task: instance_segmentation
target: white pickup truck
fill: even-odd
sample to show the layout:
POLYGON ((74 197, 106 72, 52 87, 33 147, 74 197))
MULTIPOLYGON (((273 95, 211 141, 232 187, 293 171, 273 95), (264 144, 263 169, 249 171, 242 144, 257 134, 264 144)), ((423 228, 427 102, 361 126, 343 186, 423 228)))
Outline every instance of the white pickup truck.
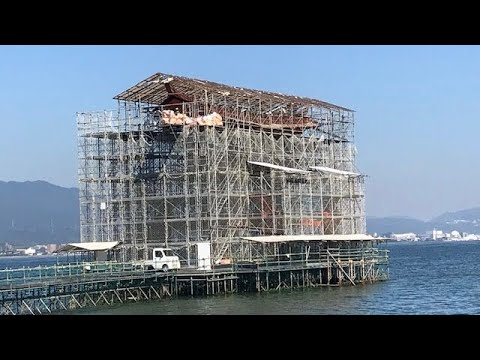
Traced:
POLYGON ((153 258, 150 260, 136 261, 134 265, 140 266, 146 269, 162 270, 166 272, 173 269, 180 269, 181 265, 180 264, 179 257, 174 255, 172 250, 167 248, 153 248, 153 258))

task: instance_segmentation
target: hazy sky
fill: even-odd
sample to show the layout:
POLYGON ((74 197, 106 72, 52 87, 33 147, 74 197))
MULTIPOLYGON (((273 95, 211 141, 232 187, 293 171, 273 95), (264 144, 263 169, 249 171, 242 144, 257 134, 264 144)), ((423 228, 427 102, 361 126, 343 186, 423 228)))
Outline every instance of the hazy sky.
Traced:
POLYGON ((480 153, 480 46, 0 46, 0 107, 1 111, 0 180, 44 180, 63 186, 77 186, 76 111, 115 109, 113 96, 158 71, 206 79, 229 84, 317 98, 357 110, 355 130, 359 169, 368 175, 366 196, 367 214, 374 216, 403 215, 427 219, 449 210, 453 211, 480 205, 480 168, 477 163, 480 153))

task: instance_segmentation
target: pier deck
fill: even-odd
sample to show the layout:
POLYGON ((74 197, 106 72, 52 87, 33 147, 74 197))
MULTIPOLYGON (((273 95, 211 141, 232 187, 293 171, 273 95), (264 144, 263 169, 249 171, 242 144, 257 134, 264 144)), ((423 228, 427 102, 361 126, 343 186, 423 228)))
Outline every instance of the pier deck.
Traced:
POLYGON ((265 259, 253 262, 216 266, 209 270, 198 270, 194 268, 183 268, 176 271, 166 272, 142 269, 130 263, 106 262, 83 263, 0 270, 0 314, 47 314, 59 311, 94 306, 159 299, 180 296, 205 296, 244 292, 256 292, 307 287, 351 285, 388 279, 388 251, 375 249, 374 251, 353 253, 339 252, 334 255, 329 251, 326 256, 310 260, 282 261, 278 259, 265 259))

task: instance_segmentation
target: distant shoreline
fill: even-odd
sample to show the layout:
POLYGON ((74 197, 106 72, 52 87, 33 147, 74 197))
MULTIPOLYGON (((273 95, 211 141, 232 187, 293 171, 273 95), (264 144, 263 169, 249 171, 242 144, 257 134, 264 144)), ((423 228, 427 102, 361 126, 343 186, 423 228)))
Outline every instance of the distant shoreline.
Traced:
POLYGON ((480 240, 430 240, 410 241, 400 241, 390 240, 385 242, 388 244, 430 244, 449 243, 480 243, 480 240))
POLYGON ((9 255, 4 254, 0 254, 0 258, 4 259, 13 258, 37 258, 41 257, 42 258, 52 257, 63 256, 63 255, 50 254, 40 255, 13 255, 9 254, 9 255))

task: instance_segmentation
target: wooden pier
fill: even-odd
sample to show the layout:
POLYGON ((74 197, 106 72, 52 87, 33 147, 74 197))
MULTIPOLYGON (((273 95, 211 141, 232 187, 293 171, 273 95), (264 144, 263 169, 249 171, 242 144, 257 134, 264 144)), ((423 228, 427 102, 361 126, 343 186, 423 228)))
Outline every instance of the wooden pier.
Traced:
POLYGON ((266 258, 261 260, 249 262, 240 262, 228 265, 215 266, 208 270, 198 270, 194 268, 183 268, 177 271, 164 272, 142 269, 132 263, 106 262, 82 263, 31 268, 21 268, 0 270, 0 314, 10 315, 25 314, 47 314, 62 311, 95 306, 160 299, 167 297, 188 296, 209 296, 234 293, 272 291, 308 287, 352 285, 374 282, 388 279, 388 250, 370 249, 359 250, 329 249, 311 259, 290 260, 266 258))

